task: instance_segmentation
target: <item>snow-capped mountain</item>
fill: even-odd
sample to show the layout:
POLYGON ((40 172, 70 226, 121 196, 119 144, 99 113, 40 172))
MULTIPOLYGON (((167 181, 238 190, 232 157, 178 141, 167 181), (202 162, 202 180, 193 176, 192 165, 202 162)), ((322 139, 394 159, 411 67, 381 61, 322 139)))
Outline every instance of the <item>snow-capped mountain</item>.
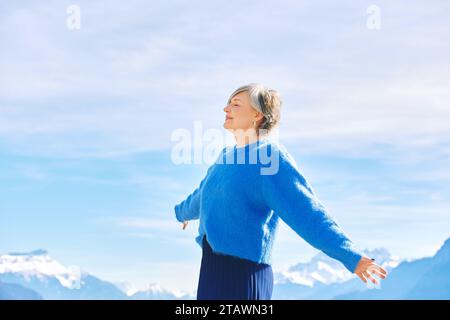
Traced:
POLYGON ((388 272, 388 278, 381 281, 381 286, 377 287, 373 286, 369 287, 362 283, 360 279, 347 271, 343 272, 344 268, 340 263, 319 252, 309 263, 301 263, 291 267, 288 271, 277 274, 272 299, 394 299, 450 299, 450 248, 450 237, 434 256, 413 260, 404 260, 391 256, 386 249, 381 248, 364 252, 367 256, 375 258, 377 263, 384 267, 388 272))
POLYGON ((151 283, 146 287, 141 289, 134 292, 130 295, 132 299, 138 300, 159 299, 163 300, 172 299, 178 299, 189 300, 197 298, 194 292, 178 291, 170 291, 161 287, 160 285, 155 283, 151 283))
POLYGON ((195 299, 193 293, 178 291, 173 292, 162 288, 160 285, 153 283, 141 289, 135 288, 126 283, 115 284, 100 279, 82 270, 76 266, 67 267, 52 258, 47 251, 39 249, 31 252, 23 253, 12 253, 0 255, 0 299, 7 299, 120 299, 195 299))
POLYGON ((129 298, 135 300, 149 300, 153 299, 162 300, 172 300, 179 299, 188 300, 192 300, 196 298, 196 292, 194 291, 191 292, 182 290, 169 290, 164 288, 160 285, 156 283, 151 283, 143 287, 139 287, 128 282, 117 282, 116 286, 126 293, 129 298))
POLYGON ((35 250, 35 251, 24 253, 12 253, 0 255, 0 280, 3 284, 16 285, 29 289, 35 292, 44 299, 127 299, 126 295, 114 285, 106 281, 103 281, 75 266, 71 267, 67 267, 50 257, 47 251, 43 250, 35 250))
POLYGON ((442 299, 446 300, 450 299, 450 238, 448 238, 434 256, 403 262, 391 272, 380 290, 356 290, 352 292, 336 296, 337 299, 442 299))
MULTIPOLYGON (((311 288, 318 284, 318 283, 327 285, 335 283, 340 283, 345 282, 355 277, 356 276, 352 274, 338 261, 331 258, 322 252, 320 252, 307 263, 299 263, 290 267, 287 271, 279 272, 274 275, 275 280, 275 284, 285 284, 289 283, 303 285, 311 288)), ((371 250, 365 250, 364 253, 369 257, 374 258, 378 264, 388 270, 395 268, 401 261, 400 257, 393 256, 384 248, 378 248, 371 250)))
POLYGON ((13 253, 0 255, 0 281, 4 284, 11 284, 20 286, 31 290, 35 292, 44 299, 127 299, 126 295, 114 285, 106 281, 103 281, 92 275, 83 271, 78 267, 67 267, 50 257, 48 253, 44 250, 38 250, 26 253, 13 253))
MULTIPOLYGON (((299 263, 290 267, 287 271, 276 273, 272 299, 437 299, 450 299, 450 242, 450 237, 433 257, 427 257, 411 261, 402 260, 390 254, 386 249, 382 248, 366 251, 367 256, 375 258, 376 262, 388 270, 389 275, 379 290, 371 290, 353 274, 349 273, 341 263, 320 252, 307 263, 299 263)), ((141 289, 124 282, 116 284, 100 279, 75 267, 67 267, 52 258, 43 249, 27 253, 13 253, 0 255, 0 299, 163 299, 195 299, 197 293, 193 292, 167 290, 154 282, 141 289)))
POLYGON ((71 289, 80 287, 81 271, 79 267, 66 267, 50 257, 47 252, 47 251, 39 249, 28 253, 13 253, 2 255, 0 255, 0 274, 19 274, 27 281, 34 277, 43 280, 47 277, 54 277, 63 287, 71 289))

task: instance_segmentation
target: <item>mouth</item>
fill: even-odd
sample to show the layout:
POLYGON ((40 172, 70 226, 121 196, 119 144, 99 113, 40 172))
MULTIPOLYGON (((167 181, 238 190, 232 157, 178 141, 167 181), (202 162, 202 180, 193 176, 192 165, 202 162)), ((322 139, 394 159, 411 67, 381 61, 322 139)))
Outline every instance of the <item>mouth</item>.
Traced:
POLYGON ((227 117, 226 116, 225 121, 231 120, 233 118, 229 117, 227 117))

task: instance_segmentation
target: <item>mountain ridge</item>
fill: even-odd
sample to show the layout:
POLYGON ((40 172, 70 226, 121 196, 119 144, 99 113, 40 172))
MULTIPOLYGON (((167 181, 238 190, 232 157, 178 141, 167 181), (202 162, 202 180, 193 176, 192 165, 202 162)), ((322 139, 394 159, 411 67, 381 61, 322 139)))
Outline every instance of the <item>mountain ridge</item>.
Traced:
MULTIPOLYGON (((384 247, 363 251, 367 256, 375 258, 377 263, 389 271, 388 278, 381 281, 381 287, 377 289, 370 289, 355 275, 348 272, 340 262, 331 258, 320 252, 307 262, 302 262, 292 265, 285 271, 275 273, 273 299, 378 299, 449 299, 450 279, 447 274, 450 269, 450 238, 448 238, 433 256, 411 260, 401 259, 392 255, 384 247)), ((114 283, 100 279, 76 267, 67 267, 50 257, 48 251, 41 249, 28 252, 16 252, 0 255, 0 299, 137 299, 195 299, 196 292, 167 290, 154 281, 142 288, 135 288, 124 282, 114 283)))

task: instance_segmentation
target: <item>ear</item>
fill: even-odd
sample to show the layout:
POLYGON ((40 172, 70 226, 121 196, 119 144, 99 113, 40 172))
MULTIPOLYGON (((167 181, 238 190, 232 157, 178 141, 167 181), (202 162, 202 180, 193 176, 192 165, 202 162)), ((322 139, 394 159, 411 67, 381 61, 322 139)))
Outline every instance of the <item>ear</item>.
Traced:
POLYGON ((257 121, 258 121, 264 118, 264 116, 261 112, 257 112, 255 115, 255 116, 254 120, 257 121))

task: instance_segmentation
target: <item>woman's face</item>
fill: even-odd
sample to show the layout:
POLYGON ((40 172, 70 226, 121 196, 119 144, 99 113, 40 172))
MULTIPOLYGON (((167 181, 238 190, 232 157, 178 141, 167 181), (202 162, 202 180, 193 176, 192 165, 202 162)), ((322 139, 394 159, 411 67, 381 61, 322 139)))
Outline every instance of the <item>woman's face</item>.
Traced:
POLYGON ((231 99, 230 104, 223 108, 226 114, 224 125, 223 125, 225 129, 232 131, 240 129, 245 131, 256 127, 253 126, 253 120, 258 127, 259 122, 263 117, 261 113, 254 109, 250 104, 250 99, 247 92, 240 92, 231 99))

